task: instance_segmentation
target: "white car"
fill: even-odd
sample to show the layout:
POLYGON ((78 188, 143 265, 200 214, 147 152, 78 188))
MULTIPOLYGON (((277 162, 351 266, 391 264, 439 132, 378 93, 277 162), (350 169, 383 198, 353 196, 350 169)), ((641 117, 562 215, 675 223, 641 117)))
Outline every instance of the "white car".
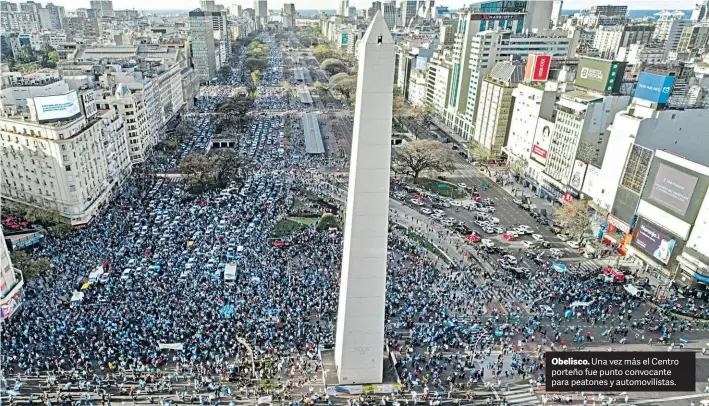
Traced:
POLYGON ((506 233, 514 238, 519 238, 519 233, 518 233, 514 230, 508 230, 506 233))
POLYGON ((494 224, 499 224, 500 222, 499 218, 493 217, 489 220, 494 224))
POLYGON ((510 255, 504 255, 503 258, 506 261, 510 264, 512 265, 516 265, 518 262, 516 258, 514 256, 510 255))
POLYGON ((517 204, 518 205, 519 205, 523 204, 523 201, 519 199, 513 199, 513 203, 517 204))
POLYGON ((465 190, 466 189, 469 187, 464 183, 460 183, 456 185, 458 186, 458 187, 465 190))
POLYGON ((538 234, 532 234, 532 238, 537 241, 543 241, 544 237, 542 235, 538 234))
POLYGON ((562 252, 560 249, 556 248, 552 248, 549 250, 549 254, 554 257, 556 257, 558 258, 562 256, 562 252))
POLYGON ((567 236, 564 234, 559 233, 558 235, 557 233, 557 238, 562 241, 566 242, 568 240, 568 236, 567 236))
POLYGON ((494 246, 494 242, 492 240, 488 239, 482 239, 481 241, 481 245, 484 247, 492 247, 494 246))
POLYGON ((488 212, 494 213, 496 210, 497 209, 493 206, 489 206, 485 208, 489 211, 488 212))
POLYGON ((571 247, 575 249, 578 249, 580 245, 578 241, 567 241, 566 244, 571 247))
POLYGON ((526 233, 530 234, 534 232, 534 231, 530 226, 524 225, 519 225, 518 228, 520 229, 524 229, 526 233))
POLYGON ((439 220, 443 218, 444 216, 444 215, 439 213, 435 213, 430 216, 433 218, 439 220))
POLYGON ((522 244, 522 246, 528 249, 534 248, 535 246, 535 244, 533 242, 529 241, 523 241, 522 244))
POLYGON ((425 208, 420 209, 421 213, 428 215, 431 215, 433 212, 429 209, 424 207, 425 208))
POLYGON ((451 206, 456 207, 461 207, 462 205, 462 203, 458 201, 451 201, 449 202, 451 206))
POLYGON ((436 214, 440 214, 440 215, 444 214, 444 211, 439 209, 435 209, 432 211, 436 214))
POLYGON ((497 227, 493 227, 496 233, 497 233, 501 234, 505 232, 505 231, 502 227, 496 226, 497 227))
POLYGON ((483 231, 489 234, 494 234, 495 232, 495 230, 491 227, 485 227, 484 226, 483 231))
POLYGON ((423 206, 425 204, 419 199, 410 199, 411 203, 419 206, 423 206))

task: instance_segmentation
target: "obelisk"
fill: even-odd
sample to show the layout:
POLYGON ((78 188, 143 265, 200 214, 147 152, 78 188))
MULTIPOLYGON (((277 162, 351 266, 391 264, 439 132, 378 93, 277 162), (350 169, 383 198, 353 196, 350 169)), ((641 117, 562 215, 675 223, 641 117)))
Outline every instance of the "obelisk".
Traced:
POLYGON ((335 357, 339 382, 343 384, 381 383, 383 375, 383 362, 389 194, 391 149, 393 89, 395 58, 394 41, 381 13, 377 12, 359 44, 359 60, 347 204, 336 338, 335 357))

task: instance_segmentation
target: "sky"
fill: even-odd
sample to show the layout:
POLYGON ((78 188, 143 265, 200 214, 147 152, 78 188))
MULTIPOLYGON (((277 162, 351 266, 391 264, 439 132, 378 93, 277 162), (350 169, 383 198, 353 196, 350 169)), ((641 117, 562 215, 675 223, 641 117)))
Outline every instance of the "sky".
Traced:
MULTIPOLYGON (((675 9, 692 9, 697 0, 675 0, 671 2, 664 0, 604 0, 600 1, 586 0, 565 0, 563 9, 578 9, 587 8, 596 4, 628 4, 630 9, 663 9, 668 7, 668 2, 675 9)), ((113 0, 113 9, 182 9, 187 10, 199 7, 199 0, 113 0)), ((297 9, 336 9, 338 0, 269 0, 269 9, 280 9, 285 2, 294 3, 297 9)), ((71 10, 82 7, 89 8, 89 0, 35 0, 42 3, 51 2, 57 5, 63 5, 66 9, 71 10)), ((437 0, 437 3, 455 9, 474 2, 470 0, 437 0)), ((237 4, 247 7, 253 7, 253 0, 217 0, 216 3, 226 5, 237 4)), ((350 0, 350 4, 358 8, 365 8, 371 5, 372 0, 350 0)))

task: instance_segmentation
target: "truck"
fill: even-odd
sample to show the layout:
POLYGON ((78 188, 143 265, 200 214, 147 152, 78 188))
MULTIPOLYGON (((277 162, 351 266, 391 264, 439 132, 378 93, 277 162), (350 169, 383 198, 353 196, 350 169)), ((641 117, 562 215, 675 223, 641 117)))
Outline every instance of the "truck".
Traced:
POLYGON ((227 284, 234 284, 236 281, 236 277, 237 267, 236 263, 232 262, 231 262, 226 265, 224 272, 224 282, 227 284))

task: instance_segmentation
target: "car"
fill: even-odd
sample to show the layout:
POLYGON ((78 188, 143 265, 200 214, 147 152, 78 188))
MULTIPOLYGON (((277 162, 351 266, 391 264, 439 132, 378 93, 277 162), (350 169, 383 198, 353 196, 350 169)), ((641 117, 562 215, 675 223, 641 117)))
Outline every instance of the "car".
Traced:
POLYGON ((527 249, 531 249, 535 247, 535 244, 533 242, 529 241, 523 241, 522 244, 523 247, 527 249))
POLYGON ((482 203, 488 206, 492 206, 494 205, 494 201, 489 198, 486 198, 482 200, 482 203))
POLYGON ((506 233, 510 235, 515 239, 519 237, 519 233, 518 233, 514 230, 508 230, 506 233))
POLYGON ((580 243, 578 241, 574 241, 570 240, 571 241, 566 241, 566 244, 572 248, 577 249, 580 247, 580 243))
POLYGON ((462 205, 462 203, 458 201, 451 201, 449 202, 451 206, 456 207, 461 207, 462 205))
POLYGON ((507 233, 503 233, 502 236, 505 240, 510 241, 514 241, 516 238, 511 235, 512 234, 507 233))
POLYGON ((433 218, 439 220, 443 218, 445 216, 441 213, 435 213, 430 216, 433 218))
POLYGON ((481 220, 475 220, 474 223, 475 224, 481 227, 483 227, 486 223, 485 221, 481 220))
POLYGON ((523 201, 519 199, 513 199, 513 203, 517 204, 518 205, 522 205, 523 203, 523 201))
POLYGON ((492 240, 488 239, 482 239, 481 241, 481 245, 483 245, 485 247, 494 247, 494 243, 492 240))
POLYGON ((551 248, 549 251, 549 255, 556 258, 560 258, 562 256, 562 252, 560 249, 556 248, 551 248))
POLYGON ((433 213, 432 210, 424 207, 425 208, 420 209, 421 213, 428 215, 431 215, 433 213))
POLYGON ((524 229, 527 234, 531 234, 535 231, 529 226, 525 225, 518 225, 517 227, 520 229, 524 229))
POLYGON ((493 217, 491 217, 490 221, 494 224, 499 224, 500 222, 499 218, 493 217))
POLYGON ((419 199, 410 199, 411 203, 419 206, 423 206, 425 204, 419 199))
POLYGON ((468 189, 468 185, 464 183, 458 183, 457 186, 462 189, 466 190, 468 189))
POLYGON ((543 241, 544 237, 542 235, 538 234, 532 234, 532 238, 537 241, 543 241))
POLYGON ((474 209, 479 212, 485 213, 489 212, 488 208, 483 206, 478 206, 474 209))
POLYGON ((505 231, 502 227, 496 226, 492 228, 496 231, 494 232, 501 234, 505 232, 505 231))
POLYGON ((503 260, 509 263, 509 264, 516 265, 518 261, 517 262, 517 258, 511 255, 504 255, 503 258, 503 260))
POLYGON ((485 227, 484 226, 483 231, 489 234, 494 234, 495 232, 493 228, 488 226, 489 227, 485 227))
POLYGON ((474 242, 480 242, 481 240, 480 236, 478 234, 474 233, 472 234, 470 234, 466 235, 466 238, 471 241, 474 242))
POLYGON ((463 235, 467 235, 471 233, 471 231, 468 227, 459 225, 455 227, 454 230, 463 235))
POLYGON ((442 215, 443 213, 444 215, 444 211, 439 209, 433 209, 433 213, 442 215))
POLYGON ((567 236, 564 234, 559 233, 558 235, 557 233, 557 238, 562 241, 565 242, 568 240, 568 236, 567 236))

